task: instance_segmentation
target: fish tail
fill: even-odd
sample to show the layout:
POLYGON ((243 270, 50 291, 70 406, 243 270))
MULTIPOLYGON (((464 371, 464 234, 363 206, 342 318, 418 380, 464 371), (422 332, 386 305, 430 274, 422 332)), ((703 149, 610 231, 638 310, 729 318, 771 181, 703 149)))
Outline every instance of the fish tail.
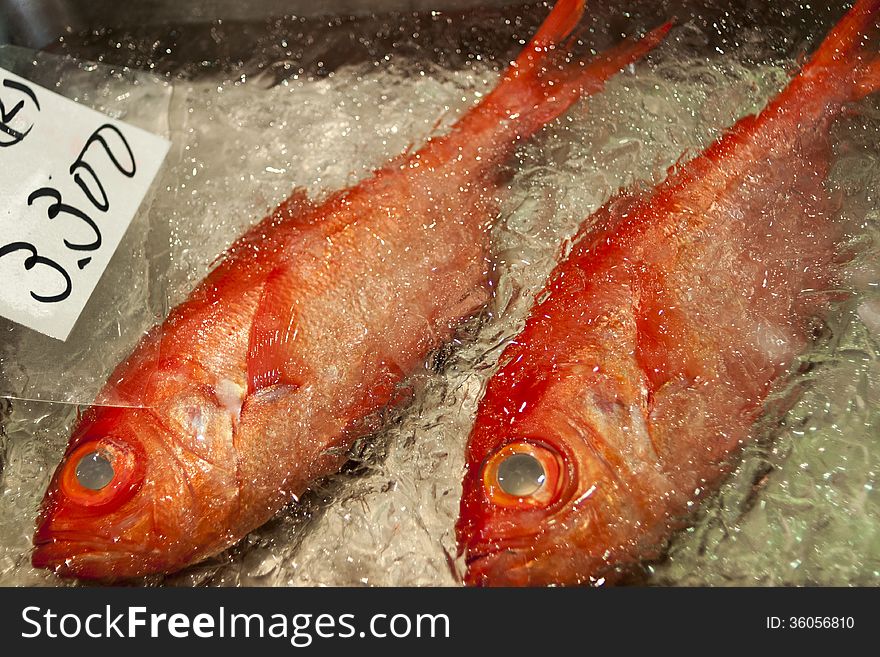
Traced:
POLYGON ((527 137, 564 112, 581 97, 600 91, 607 80, 660 44, 671 27, 671 23, 666 23, 639 40, 630 39, 586 62, 572 57, 570 49, 578 39, 572 35, 584 12, 585 0, 559 0, 533 38, 511 65, 498 85, 459 125, 460 130, 471 131, 491 127, 507 120, 519 137, 527 137))
POLYGON ((880 58, 876 58, 866 65, 859 78, 856 87, 855 92, 858 97, 866 96, 876 91, 880 90, 880 58))
POLYGON ((800 77, 832 93, 839 89, 841 102, 854 101, 880 89, 880 59, 877 39, 880 26, 880 0, 858 0, 830 32, 802 70, 800 77))
POLYGON ((579 95, 595 93, 601 90, 605 82, 627 66, 634 63, 642 58, 649 52, 661 44, 673 25, 673 21, 668 21, 649 32, 640 39, 628 39, 605 52, 601 53, 592 61, 585 65, 582 69, 573 71, 568 77, 566 84, 578 91, 579 95))

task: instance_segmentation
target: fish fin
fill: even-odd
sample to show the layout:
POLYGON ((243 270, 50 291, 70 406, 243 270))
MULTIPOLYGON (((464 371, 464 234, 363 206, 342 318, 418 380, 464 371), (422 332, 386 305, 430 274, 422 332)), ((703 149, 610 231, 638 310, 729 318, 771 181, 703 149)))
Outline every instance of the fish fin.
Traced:
MULTIPOLYGON (((411 156, 419 150, 419 140, 413 140, 402 154, 394 158, 387 164, 378 171, 399 168, 403 168, 410 160, 411 156)), ((425 135, 424 141, 430 142, 438 132, 441 125, 449 112, 447 108, 434 122, 432 126, 425 135)))
POLYGON ((292 267, 284 263, 272 270, 266 278, 250 330, 247 354, 248 396, 258 390, 278 385, 298 387, 302 370, 292 353, 298 332, 296 322, 296 302, 298 288, 292 267))
POLYGON ((297 187, 292 192, 289 197, 279 204, 273 212, 251 227, 211 263, 212 268, 216 265, 243 251, 250 250, 259 250, 267 253, 271 251, 271 247, 285 231, 278 231, 277 227, 285 224, 291 227, 296 227, 310 224, 312 217, 316 216, 312 211, 317 207, 309 198, 305 189, 297 187))
POLYGON ((837 86, 844 82, 844 101, 853 101, 880 89, 880 65, 877 53, 877 36, 880 25, 880 0, 858 0, 829 33, 802 70, 801 77, 805 80, 821 86, 837 86))
POLYGON ((276 207, 271 216, 275 218, 277 222, 300 222, 310 216, 310 211, 317 207, 310 199, 305 188, 296 187, 286 199, 276 207))
POLYGON ((859 98, 880 90, 880 58, 875 58, 863 67, 857 79, 854 94, 859 98))
POLYGON ((629 38, 608 50, 600 54, 586 65, 583 70, 571 76, 568 84, 578 85, 582 93, 594 93, 602 88, 605 82, 627 66, 638 61, 663 42, 674 25, 674 21, 670 20, 655 28, 639 39, 629 38))
POLYGON ((811 58, 806 68, 827 66, 842 61, 848 61, 857 53, 864 49, 864 40, 871 28, 875 27, 880 9, 880 0, 858 0, 828 34, 811 58))
POLYGON ((316 214, 312 211, 318 206, 310 200, 305 189, 296 187, 291 194, 274 209, 272 213, 250 229, 239 238, 236 243, 251 243, 264 244, 268 236, 278 232, 274 228, 283 225, 298 227, 311 224, 316 214))
POLYGON ((498 122, 499 117, 512 120, 518 136, 526 137, 536 132, 545 124, 563 113, 581 97, 601 91, 606 81, 661 43, 671 27, 669 22, 655 29, 640 40, 629 40, 586 62, 571 58, 570 48, 577 42, 576 36, 570 36, 575 29, 583 13, 585 0, 559 0, 533 38, 507 70, 501 82, 460 124, 462 129, 470 129, 473 122, 482 120, 488 125, 498 122))

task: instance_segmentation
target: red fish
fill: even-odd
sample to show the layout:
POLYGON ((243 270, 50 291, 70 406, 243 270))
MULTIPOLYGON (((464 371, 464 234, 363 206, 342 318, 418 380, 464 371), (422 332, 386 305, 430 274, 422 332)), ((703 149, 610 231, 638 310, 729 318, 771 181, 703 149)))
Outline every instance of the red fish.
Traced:
POLYGON ((218 265, 162 325, 149 332, 110 377, 103 391, 77 424, 43 502, 34 541, 33 564, 70 577, 116 579, 177 570, 223 550, 268 519, 320 477, 339 469, 353 440, 367 431, 371 415, 394 400, 396 386, 450 335, 456 324, 487 299, 486 232, 495 211, 496 174, 519 142, 562 113, 580 97, 600 90, 604 81, 660 43, 668 25, 635 42, 628 41, 589 62, 570 61, 566 39, 582 16, 584 0, 560 0, 530 43, 491 93, 462 117, 446 136, 433 138, 414 154, 402 156, 360 183, 317 204, 298 191, 230 247, 218 265))
POLYGON ((844 107, 880 87, 880 59, 866 49, 866 39, 876 34, 880 0, 859 0, 828 36, 797 77, 759 114, 743 118, 699 156, 672 170, 655 189, 618 194, 583 225, 568 256, 551 275, 519 336, 508 346, 480 404, 468 448, 457 540, 467 563, 466 582, 473 585, 562 585, 611 583, 640 560, 657 557, 675 529, 682 526, 694 504, 719 484, 741 445, 751 439, 767 398, 811 341, 811 317, 826 312, 841 266, 834 249, 843 231, 835 200, 823 187, 831 155, 830 126, 844 107))

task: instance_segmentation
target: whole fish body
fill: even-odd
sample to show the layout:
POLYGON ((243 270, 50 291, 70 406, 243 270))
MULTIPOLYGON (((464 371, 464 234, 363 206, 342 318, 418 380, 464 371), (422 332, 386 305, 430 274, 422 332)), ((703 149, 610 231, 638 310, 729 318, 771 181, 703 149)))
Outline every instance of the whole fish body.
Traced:
POLYGON ((805 67, 759 115, 743 118, 699 156, 671 170, 666 180, 651 191, 624 193, 614 198, 585 223, 568 256, 551 275, 519 336, 508 346, 480 404, 469 445, 457 537, 467 564, 466 582, 476 585, 600 584, 613 582, 640 560, 658 556, 674 530, 682 525, 695 504, 718 484, 740 446, 752 439, 766 399, 811 341, 811 318, 826 312, 840 273, 838 204, 824 186, 831 156, 830 125, 847 104, 880 87, 880 63, 867 48, 876 34, 879 1, 859 0, 829 35, 805 67))
POLYGON ((668 26, 637 42, 628 41, 587 63, 567 60, 568 50, 561 44, 581 18, 584 0, 560 0, 530 43, 491 93, 462 117, 447 135, 431 139, 419 151, 400 157, 359 184, 314 204, 299 190, 231 246, 205 280, 117 366, 97 400, 80 418, 44 499, 34 538, 33 564, 71 577, 115 579, 176 570, 223 550, 268 519, 320 477, 339 469, 353 440, 367 432, 375 412, 395 400, 395 388, 487 298, 486 230, 496 212, 496 174, 515 146, 658 43, 668 26))

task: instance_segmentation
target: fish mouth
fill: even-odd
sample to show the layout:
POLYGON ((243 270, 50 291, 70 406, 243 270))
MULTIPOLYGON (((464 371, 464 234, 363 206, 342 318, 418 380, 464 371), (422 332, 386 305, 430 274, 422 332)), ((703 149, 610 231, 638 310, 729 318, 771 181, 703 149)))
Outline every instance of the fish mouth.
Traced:
POLYGON ((533 560, 532 555, 538 536, 534 533, 523 533, 501 537, 483 525, 459 523, 457 527, 458 558, 464 557, 465 571, 461 578, 466 585, 475 587, 524 586, 528 584, 528 564, 533 560))
POLYGON ((527 549, 510 546, 502 546, 494 548, 485 548, 478 551, 471 549, 466 549, 466 570, 463 580, 466 585, 476 587, 517 587, 528 586, 530 582, 528 565, 531 559, 527 549))
POLYGON ((34 538, 34 550, 31 555, 31 563, 34 568, 50 570, 59 576, 108 581, 136 576, 143 574, 136 564, 143 561, 132 555, 137 555, 137 547, 116 541, 111 547, 105 542, 92 537, 87 537, 71 532, 65 532, 57 535, 36 534, 34 538))

